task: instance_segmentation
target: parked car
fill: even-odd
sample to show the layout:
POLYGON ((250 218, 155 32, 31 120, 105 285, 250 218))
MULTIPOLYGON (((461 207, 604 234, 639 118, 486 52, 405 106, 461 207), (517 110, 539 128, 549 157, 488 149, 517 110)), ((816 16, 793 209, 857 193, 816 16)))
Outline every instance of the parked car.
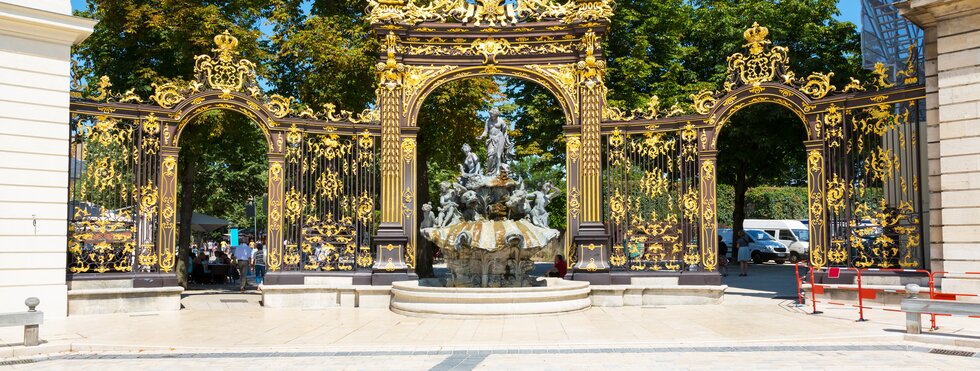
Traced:
POLYGON ((801 259, 806 260, 809 256, 809 232, 808 227, 799 221, 795 220, 777 220, 745 219, 742 226, 747 229, 760 229, 771 235, 778 241, 786 246, 789 251, 789 261, 795 263, 801 259))
MULTIPOLYGON (((789 256, 788 248, 763 230, 755 229, 746 229, 745 231, 751 240, 749 246, 751 259, 753 263, 758 264, 771 260, 779 264, 783 264, 789 256)), ((735 260, 731 228, 719 228, 718 232, 722 237, 723 242, 729 247, 728 258, 734 261, 735 260)), ((746 247, 739 247, 740 249, 746 247)))

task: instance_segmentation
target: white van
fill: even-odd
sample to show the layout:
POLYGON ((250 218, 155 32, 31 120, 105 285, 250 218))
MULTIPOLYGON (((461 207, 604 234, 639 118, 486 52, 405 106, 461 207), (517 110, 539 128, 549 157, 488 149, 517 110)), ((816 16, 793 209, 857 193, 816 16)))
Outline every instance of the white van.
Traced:
POLYGON ((807 259, 809 251, 809 231, 807 226, 797 220, 774 220, 746 219, 743 223, 743 229, 759 229, 765 231, 776 238, 780 242, 787 246, 790 252, 790 262, 794 263, 802 259, 807 259))

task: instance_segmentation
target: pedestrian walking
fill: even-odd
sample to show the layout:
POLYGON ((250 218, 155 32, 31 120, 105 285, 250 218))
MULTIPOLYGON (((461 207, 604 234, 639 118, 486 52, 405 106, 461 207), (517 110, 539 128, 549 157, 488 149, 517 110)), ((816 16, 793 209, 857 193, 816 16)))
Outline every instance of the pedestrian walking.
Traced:
POLYGON ((262 285, 264 282, 264 278, 266 271, 266 254, 261 243, 256 243, 255 249, 252 253, 251 260, 251 264, 255 273, 255 281, 256 285, 262 285))
POLYGON ((721 235, 718 235, 718 268, 723 277, 727 277, 728 271, 727 267, 728 263, 727 252, 728 254, 728 247, 725 243, 721 235))
POLYGON ((243 242, 235 248, 234 254, 233 254, 237 262, 237 268, 240 279, 240 291, 245 291, 247 284, 247 275, 251 258, 251 248, 243 242))
POLYGON ((737 255, 737 259, 739 263, 741 272, 739 276, 748 276, 748 263, 751 257, 751 250, 749 246, 752 240, 745 232, 743 229, 738 232, 739 237, 736 243, 737 255))

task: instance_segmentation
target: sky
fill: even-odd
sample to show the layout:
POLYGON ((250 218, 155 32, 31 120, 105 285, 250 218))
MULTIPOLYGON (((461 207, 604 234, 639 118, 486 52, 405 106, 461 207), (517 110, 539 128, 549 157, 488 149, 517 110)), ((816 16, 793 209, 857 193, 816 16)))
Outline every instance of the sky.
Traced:
MULTIPOLYGON (((860 17, 861 4, 860 0, 838 0, 838 7, 841 13, 837 18, 838 20, 845 21, 849 21, 857 25, 859 30, 861 26, 860 17)), ((86 0, 71 0, 73 10, 81 10, 86 8, 86 0)))

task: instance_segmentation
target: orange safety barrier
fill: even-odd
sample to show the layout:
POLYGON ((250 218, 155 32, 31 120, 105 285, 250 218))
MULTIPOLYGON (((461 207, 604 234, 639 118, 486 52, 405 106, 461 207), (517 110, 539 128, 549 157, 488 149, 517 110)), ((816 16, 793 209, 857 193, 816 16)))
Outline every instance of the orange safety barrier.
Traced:
MULTIPOLYGON (((978 294, 952 293, 948 292, 939 293, 935 291, 936 276, 939 275, 945 275, 944 276, 953 274, 958 275, 980 275, 980 272, 959 272, 937 271, 931 273, 929 279, 929 298, 935 300, 955 300, 960 296, 978 296, 978 294)), ((937 330, 938 328, 936 317, 939 316, 951 316, 948 314, 944 314, 930 313, 931 321, 931 330, 937 330)), ((970 318, 980 318, 980 316, 967 316, 970 318)))
MULTIPOLYGON (((824 302, 831 305, 847 306, 847 303, 836 302, 828 300, 824 301, 820 301, 816 299, 816 295, 825 293, 825 288, 837 288, 847 290, 854 290, 851 288, 843 287, 839 284, 820 284, 816 283, 815 274, 811 265, 809 270, 811 281, 811 294, 812 310, 811 314, 817 314, 822 313, 817 310, 817 302, 824 302)), ((859 313, 859 317, 858 321, 865 321, 863 313, 864 308, 863 301, 861 275, 861 270, 856 268, 844 267, 830 267, 827 272, 829 278, 838 278, 841 271, 855 271, 857 276, 858 305, 859 313)))
MULTIPOLYGON (((797 285, 797 291, 796 289, 797 297, 797 305, 801 306, 805 304, 805 299, 804 292, 802 288, 804 281, 799 275, 800 261, 797 261, 794 266, 795 277, 797 285)), ((805 265, 809 268, 809 264, 805 265)))
MULTIPOLYGON (((922 269, 883 268, 866 268, 864 269, 860 269, 859 272, 898 272, 923 273, 929 280, 929 285, 932 286, 932 278, 931 274, 928 270, 922 269)), ((879 291, 883 292, 904 293, 907 291, 904 289, 864 289, 859 291, 859 298, 872 300, 876 299, 879 291)), ((875 309, 893 312, 903 312, 899 309, 887 308, 883 306, 881 307, 872 307, 864 306, 864 309, 875 309)), ((863 275, 859 274, 859 281, 863 275)))
MULTIPOLYGON (((942 271, 932 272, 922 269, 902 269, 868 268, 862 269, 842 267, 834 267, 828 268, 828 277, 836 278, 841 271, 855 271, 857 288, 845 287, 839 284, 819 284, 815 282, 815 276, 813 267, 806 264, 811 282, 811 292, 812 314, 820 314, 815 305, 819 302, 831 305, 846 306, 849 304, 827 300, 817 300, 815 295, 826 293, 825 288, 829 288, 858 291, 858 305, 848 305, 859 309, 859 321, 866 321, 864 314, 864 309, 874 309, 892 312, 903 312, 899 309, 864 305, 864 299, 875 300, 879 292, 905 293, 906 289, 867 289, 863 287, 863 272, 885 272, 889 271, 923 273, 928 278, 929 298, 935 300, 954 300, 961 296, 980 296, 976 294, 956 293, 945 292, 940 293, 935 290, 936 277, 942 275, 980 275, 980 271, 972 272, 952 272, 942 271)), ((804 304, 805 296, 802 286, 807 281, 799 276, 800 262, 794 266, 797 285, 798 304, 804 304)), ((951 316, 950 314, 934 313, 930 313, 932 330, 938 329, 936 322, 936 316, 951 316)), ((967 316, 971 318, 980 318, 980 316, 967 316)))

